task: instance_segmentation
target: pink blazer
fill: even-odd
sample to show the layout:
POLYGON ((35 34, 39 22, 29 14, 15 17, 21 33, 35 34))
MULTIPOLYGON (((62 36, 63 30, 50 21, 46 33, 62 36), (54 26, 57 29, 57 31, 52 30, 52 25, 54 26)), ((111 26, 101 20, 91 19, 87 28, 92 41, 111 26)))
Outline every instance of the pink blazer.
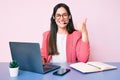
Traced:
MULTIPOLYGON (((71 34, 69 34, 67 35, 66 48, 66 56, 67 62, 78 62, 76 61, 83 62, 87 62, 89 57, 90 51, 90 49, 89 42, 84 42, 82 41, 82 37, 81 32, 77 31, 75 31, 71 34)), ((49 35, 49 31, 45 32, 43 34, 43 41, 41 51, 42 53, 42 57, 45 58, 46 62, 50 62, 50 61, 52 57, 53 56, 48 55, 48 50, 47 52, 48 48, 48 43, 49 35)))

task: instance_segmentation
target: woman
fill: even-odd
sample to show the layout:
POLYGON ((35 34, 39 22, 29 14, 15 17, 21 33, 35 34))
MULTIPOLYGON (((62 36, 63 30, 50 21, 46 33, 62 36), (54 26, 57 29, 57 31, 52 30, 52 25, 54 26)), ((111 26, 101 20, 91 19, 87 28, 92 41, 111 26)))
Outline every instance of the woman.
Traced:
POLYGON ((51 62, 79 62, 77 61, 83 62, 87 62, 88 60, 90 51, 89 50, 89 46, 88 35, 86 27, 86 20, 83 21, 82 25, 79 23, 77 26, 77 30, 75 30, 73 23, 72 16, 68 6, 66 4, 62 3, 58 4, 54 7, 54 8, 52 16, 51 15, 51 20, 50 31, 44 32, 43 35, 42 52, 42 57, 43 59, 46 63, 51 62))

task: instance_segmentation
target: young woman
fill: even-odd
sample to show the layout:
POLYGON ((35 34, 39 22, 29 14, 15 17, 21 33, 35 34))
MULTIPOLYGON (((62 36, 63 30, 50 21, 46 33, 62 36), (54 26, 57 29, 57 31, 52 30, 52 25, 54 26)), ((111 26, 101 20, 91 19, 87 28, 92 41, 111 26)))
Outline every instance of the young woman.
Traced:
POLYGON ((89 46, 88 35, 86 27, 86 21, 85 19, 81 25, 80 22, 77 26, 77 27, 76 31, 73 24, 72 16, 68 6, 66 4, 62 3, 61 3, 59 4, 58 4, 54 7, 52 17, 51 15, 51 20, 50 31, 47 31, 43 33, 43 37, 42 50, 42 55, 43 61, 47 63, 50 62, 59 62, 57 63, 66 62, 79 62, 77 61, 83 62, 87 62, 89 57, 90 52, 89 49, 90 48, 89 46))

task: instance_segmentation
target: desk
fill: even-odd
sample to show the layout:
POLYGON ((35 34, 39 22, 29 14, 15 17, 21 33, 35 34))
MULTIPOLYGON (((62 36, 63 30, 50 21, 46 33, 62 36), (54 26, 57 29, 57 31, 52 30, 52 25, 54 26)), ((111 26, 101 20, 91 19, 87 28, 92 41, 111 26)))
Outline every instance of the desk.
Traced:
MULTIPOLYGON (((11 78, 9 75, 8 63, 2 63, 1 61, 0 66, 0 80, 119 80, 120 78, 120 62, 111 62, 107 64, 111 64, 118 67, 117 69, 113 70, 106 71, 94 73, 84 74, 80 72, 73 69, 71 69, 71 71, 67 74, 63 76, 56 76, 52 74, 54 71, 44 74, 40 74, 27 71, 24 71, 20 70, 19 72, 19 76, 15 78, 11 78)), ((62 64, 63 67, 71 68, 69 66, 70 63, 66 63, 68 64, 62 64)))

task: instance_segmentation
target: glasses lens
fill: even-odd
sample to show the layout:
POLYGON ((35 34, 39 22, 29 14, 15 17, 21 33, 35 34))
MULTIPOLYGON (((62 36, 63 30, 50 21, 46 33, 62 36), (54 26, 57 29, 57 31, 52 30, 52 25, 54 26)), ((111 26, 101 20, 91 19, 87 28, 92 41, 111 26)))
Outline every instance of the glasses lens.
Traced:
POLYGON ((62 18, 66 18, 64 19, 68 18, 68 14, 66 13, 62 14, 63 15, 59 14, 56 14, 55 17, 56 19, 60 19, 62 15, 62 18))

